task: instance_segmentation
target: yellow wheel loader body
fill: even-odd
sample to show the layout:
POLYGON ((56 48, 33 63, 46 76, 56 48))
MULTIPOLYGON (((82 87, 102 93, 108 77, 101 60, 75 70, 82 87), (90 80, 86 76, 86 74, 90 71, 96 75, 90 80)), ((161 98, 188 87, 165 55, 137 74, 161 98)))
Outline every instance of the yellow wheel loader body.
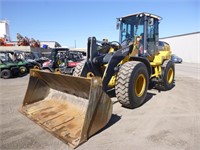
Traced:
POLYGON ((87 58, 84 63, 81 63, 75 68, 73 76, 58 74, 36 70, 31 70, 29 83, 22 107, 20 108, 20 112, 48 131, 52 134, 66 143, 71 147, 75 148, 87 140, 91 136, 101 129, 109 122, 112 112, 112 102, 110 98, 114 95, 123 107, 132 108, 140 107, 143 103, 146 97, 148 87, 151 80, 157 83, 161 87, 167 90, 172 88, 175 74, 174 69, 174 64, 169 60, 171 52, 169 45, 165 43, 161 50, 158 49, 158 26, 160 17, 152 14, 144 13, 140 13, 118 18, 118 20, 120 27, 120 42, 97 41, 95 37, 88 38, 87 49, 87 58), (124 32, 126 28, 128 32, 124 32))
POLYGON ((101 82, 102 82, 100 78, 94 78, 90 79, 79 77, 75 77, 67 75, 49 73, 47 72, 36 70, 30 70, 30 78, 26 94, 23 102, 23 106, 20 108, 20 112, 42 127, 61 140, 69 145, 70 147, 75 148, 87 140, 91 136, 101 129, 107 124, 110 119, 112 112, 112 103, 108 95, 102 91, 101 82))

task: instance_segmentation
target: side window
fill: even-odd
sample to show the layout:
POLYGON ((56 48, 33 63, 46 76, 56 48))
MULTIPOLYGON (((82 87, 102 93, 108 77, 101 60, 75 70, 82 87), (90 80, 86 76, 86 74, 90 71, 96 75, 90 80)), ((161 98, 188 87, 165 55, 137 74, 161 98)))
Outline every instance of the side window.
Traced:
POLYGON ((148 26, 148 38, 150 41, 154 39, 154 26, 148 26))
POLYGON ((130 38, 134 37, 133 36, 131 33, 131 25, 130 24, 122 23, 122 26, 121 31, 122 29, 121 34, 121 40, 122 42, 127 39, 130 38))
POLYGON ((131 29, 131 25, 129 24, 128 23, 127 28, 126 38, 132 38, 131 29))
POLYGON ((148 30, 147 28, 148 32, 148 36, 147 37, 149 41, 154 41, 154 32, 155 34, 154 26, 155 28, 154 23, 154 19, 153 18, 149 18, 148 21, 148 30))
POLYGON ((155 54, 158 50, 159 43, 158 42, 158 20, 154 18, 149 18, 148 20, 147 35, 147 44, 148 42, 147 47, 148 53, 151 55, 155 54))
POLYGON ((122 23, 121 34, 121 41, 124 41, 126 38, 126 24, 124 23, 122 23))

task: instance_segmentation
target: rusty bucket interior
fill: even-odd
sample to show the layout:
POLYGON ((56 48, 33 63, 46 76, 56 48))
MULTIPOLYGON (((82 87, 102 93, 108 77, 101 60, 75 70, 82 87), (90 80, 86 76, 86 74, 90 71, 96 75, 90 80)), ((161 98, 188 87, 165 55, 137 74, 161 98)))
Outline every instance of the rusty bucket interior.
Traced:
POLYGON ((57 74, 32 69, 30 72, 30 77, 28 86, 22 106, 19 111, 26 116, 58 138, 69 145, 70 147, 75 148, 87 140, 91 136, 97 132, 101 129, 107 124, 111 117, 112 111, 112 104, 111 100, 107 94, 102 91, 102 83, 100 78, 95 77, 91 79, 84 78, 80 77, 75 77, 67 75, 57 74))

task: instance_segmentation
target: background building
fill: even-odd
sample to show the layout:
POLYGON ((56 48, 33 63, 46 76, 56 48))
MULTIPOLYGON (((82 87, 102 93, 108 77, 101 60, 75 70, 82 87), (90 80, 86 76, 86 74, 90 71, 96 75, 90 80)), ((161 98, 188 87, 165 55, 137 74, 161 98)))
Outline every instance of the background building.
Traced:
POLYGON ((171 49, 173 54, 175 54, 183 59, 183 62, 198 63, 200 63, 200 32, 193 32, 195 33, 191 33, 179 35, 162 38, 161 37, 160 41, 164 41, 170 44, 171 49))
POLYGON ((0 20, 0 38, 5 38, 6 41, 10 41, 11 40, 10 37, 9 24, 7 20, 0 20))

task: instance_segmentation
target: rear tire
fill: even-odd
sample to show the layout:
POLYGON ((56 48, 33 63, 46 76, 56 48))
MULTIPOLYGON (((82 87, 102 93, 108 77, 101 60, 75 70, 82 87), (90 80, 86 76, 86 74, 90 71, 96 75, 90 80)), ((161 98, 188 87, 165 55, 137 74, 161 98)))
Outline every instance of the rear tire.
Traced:
POLYGON ((175 70, 174 63, 170 60, 165 60, 162 65, 161 68, 162 66, 162 81, 159 82, 155 84, 155 88, 160 91, 166 91, 172 89, 174 85, 175 70))
POLYGON ((131 61, 122 65, 117 75, 116 84, 115 88, 116 96, 119 101, 124 107, 133 108, 140 106, 144 101, 146 97, 148 87, 149 83, 149 77, 147 69, 144 63, 140 62, 131 61))
POLYGON ((164 90, 168 90, 172 89, 174 85, 175 69, 174 64, 173 62, 169 60, 170 61, 164 61, 163 66, 162 64, 163 72, 163 84, 164 90))
POLYGON ((1 77, 5 79, 7 79, 11 77, 11 71, 9 69, 5 69, 1 71, 1 77))

